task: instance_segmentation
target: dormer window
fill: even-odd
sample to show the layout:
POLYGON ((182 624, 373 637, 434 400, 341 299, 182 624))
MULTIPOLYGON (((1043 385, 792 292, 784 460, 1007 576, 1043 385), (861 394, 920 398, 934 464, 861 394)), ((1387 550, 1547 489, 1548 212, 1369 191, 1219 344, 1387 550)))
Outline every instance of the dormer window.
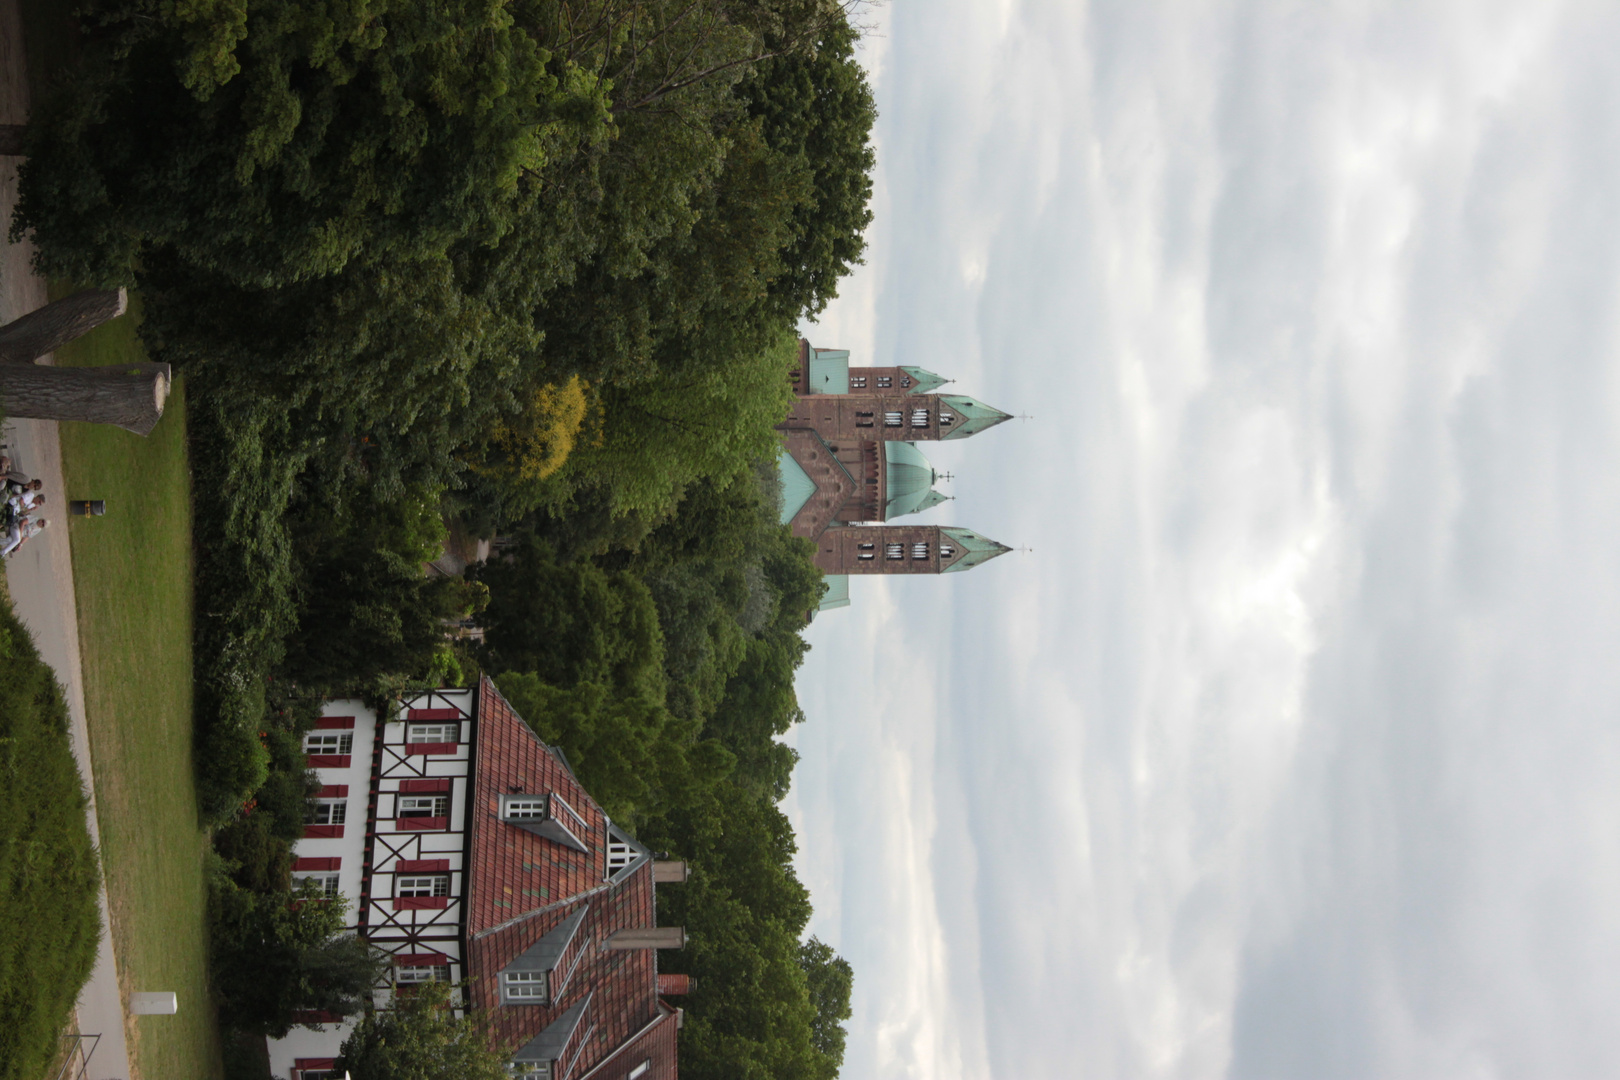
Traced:
POLYGON ((500 815, 502 820, 587 855, 591 851, 581 838, 592 832, 583 818, 560 796, 552 792, 541 795, 511 794, 501 796, 500 815))
POLYGON ((590 905, 584 905, 574 911, 508 964, 500 973, 499 988, 503 1004, 550 1004, 559 1000, 583 958, 592 951, 593 937, 580 932, 590 905))

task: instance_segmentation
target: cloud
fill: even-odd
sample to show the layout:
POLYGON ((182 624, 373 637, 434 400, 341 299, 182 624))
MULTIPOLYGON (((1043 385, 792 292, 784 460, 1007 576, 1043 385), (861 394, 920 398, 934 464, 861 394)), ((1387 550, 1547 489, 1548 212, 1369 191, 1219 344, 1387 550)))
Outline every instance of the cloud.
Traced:
POLYGON ((1620 292, 1620 72, 1611 61, 1620 28, 1604 8, 1509 4, 1303 6, 987 5, 946 1, 888 8, 880 97, 881 204, 861 303, 873 356, 956 375, 960 389, 1035 419, 932 450, 960 497, 932 516, 1036 549, 947 580, 855 583, 854 607, 819 619, 799 690, 807 710, 794 810, 822 932, 857 966, 848 1076, 1568 1076, 1600 1074, 1617 1050, 1608 1013, 1620 978, 1620 728, 1620 590, 1616 299, 1620 292))

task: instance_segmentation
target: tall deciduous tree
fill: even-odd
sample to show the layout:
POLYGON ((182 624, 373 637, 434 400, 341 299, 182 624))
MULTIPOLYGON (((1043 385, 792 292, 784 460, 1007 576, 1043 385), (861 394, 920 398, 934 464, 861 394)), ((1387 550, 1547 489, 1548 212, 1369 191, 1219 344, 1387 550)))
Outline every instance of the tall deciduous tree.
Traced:
POLYGON ((334 1071, 366 1080, 509 1080, 504 1053, 490 1042, 489 1034, 473 1019, 457 1019, 450 1007, 450 987, 439 982, 421 985, 414 995, 398 999, 394 1009, 366 1014, 343 1044, 334 1071))

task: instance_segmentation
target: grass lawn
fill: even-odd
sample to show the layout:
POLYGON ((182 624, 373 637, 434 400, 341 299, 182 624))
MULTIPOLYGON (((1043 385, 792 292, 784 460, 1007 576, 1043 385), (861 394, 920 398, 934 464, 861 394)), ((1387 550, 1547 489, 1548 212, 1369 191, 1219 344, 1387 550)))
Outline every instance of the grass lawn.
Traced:
MULTIPOLYGON (((131 1048, 135 1066, 146 1078, 220 1076, 220 1037, 207 987, 206 836, 199 825, 192 765, 192 631, 193 607, 189 470, 186 453, 184 384, 177 384, 159 426, 146 439, 110 426, 64 423, 60 429, 67 498, 106 499, 105 517, 70 519, 70 528, 87 712, 116 956, 125 991, 174 990, 179 996, 178 1016, 137 1018, 131 1048)), ((142 355, 134 331, 137 308, 128 316, 108 324, 57 353, 58 364, 93 365, 124 362, 142 355)))

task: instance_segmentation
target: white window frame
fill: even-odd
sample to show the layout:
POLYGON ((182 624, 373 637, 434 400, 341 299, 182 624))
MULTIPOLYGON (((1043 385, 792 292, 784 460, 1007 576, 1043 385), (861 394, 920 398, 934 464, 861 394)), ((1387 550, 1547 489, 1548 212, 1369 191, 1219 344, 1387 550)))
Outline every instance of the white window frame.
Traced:
POLYGON ((650 1071, 651 1063, 650 1058, 642 1061, 627 1074, 626 1080, 638 1080, 650 1071))
POLYGON ((340 875, 336 872, 298 873, 293 875, 293 880, 295 891, 304 881, 316 881, 321 885, 324 896, 329 899, 336 898, 339 894, 340 875))
POLYGON ((514 971, 503 973, 503 998, 511 1001, 532 1002, 544 1004, 549 1003, 551 998, 549 972, 543 971, 514 971))
POLYGON ((450 979, 450 968, 448 964, 441 965, 404 965, 396 967, 394 980, 397 985, 420 985, 425 983, 443 981, 447 983, 450 979))
POLYGON ((351 755, 354 736, 352 731, 315 730, 304 734, 304 752, 309 755, 351 755))
POLYGON ((504 818, 508 820, 536 821, 545 820, 550 816, 547 797, 542 795, 533 797, 523 796, 509 796, 504 800, 502 810, 504 818))
POLYGON ((395 884, 395 898, 440 898, 449 896, 449 875, 444 873, 433 874, 406 874, 397 876, 395 884))
POLYGON ((395 818, 448 818, 449 796, 443 793, 427 793, 425 794, 400 794, 396 796, 395 818))
POLYGON ((445 722, 411 723, 407 725, 406 741, 408 745, 460 743, 460 722, 445 722))
POLYGON ((347 799, 338 798, 320 798, 315 800, 313 806, 307 808, 305 825, 333 826, 346 824, 347 799))

